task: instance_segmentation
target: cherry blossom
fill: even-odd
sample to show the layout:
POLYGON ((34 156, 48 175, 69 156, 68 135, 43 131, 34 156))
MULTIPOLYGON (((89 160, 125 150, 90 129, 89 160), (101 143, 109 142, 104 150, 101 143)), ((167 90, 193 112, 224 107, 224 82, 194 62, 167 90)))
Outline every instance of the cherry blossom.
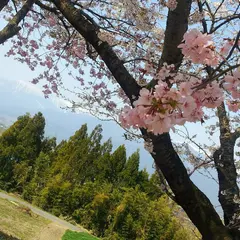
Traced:
POLYGON ((224 87, 226 90, 230 92, 233 99, 239 99, 240 101, 240 72, 237 70, 233 72, 232 75, 226 75, 224 79, 225 80, 224 87))
POLYGON ((182 49, 182 53, 187 57, 194 63, 206 64, 207 65, 212 66, 216 66, 219 62, 219 58, 216 53, 214 49, 215 49, 212 39, 211 35, 206 34, 202 34, 199 30, 195 29, 191 29, 191 30, 185 33, 183 39, 184 42, 178 46, 178 47, 182 49))
MULTIPOLYGON (((118 113, 124 104, 128 104, 123 110, 120 119, 124 127, 143 127, 156 134, 167 132, 176 125, 182 125, 188 122, 200 121, 205 117, 204 112, 206 108, 214 109, 222 103, 226 95, 229 110, 237 111, 239 96, 239 84, 238 73, 228 74, 223 78, 210 82, 203 87, 198 88, 204 81, 205 76, 200 74, 193 77, 188 72, 196 64, 200 65, 199 70, 205 65, 215 67, 225 58, 235 44, 235 39, 223 37, 223 44, 219 45, 214 42, 214 34, 203 33, 196 28, 191 28, 184 34, 182 43, 178 46, 184 55, 186 63, 182 68, 185 73, 177 72, 174 65, 165 63, 158 69, 156 62, 161 58, 164 31, 158 19, 163 18, 166 5, 172 12, 178 5, 176 0, 162 1, 160 5, 152 1, 151 3, 135 0, 129 1, 125 0, 121 2, 113 1, 111 6, 102 4, 98 10, 92 2, 89 6, 87 0, 82 9, 91 9, 104 17, 97 23, 103 26, 98 30, 98 36, 101 40, 118 47, 114 48, 115 52, 123 62, 129 62, 125 65, 129 72, 136 76, 136 80, 142 88, 133 105, 133 109, 129 106, 130 102, 122 89, 116 86, 116 82, 104 63, 88 45, 86 48, 86 42, 79 37, 69 37, 63 24, 57 15, 46 13, 46 18, 41 18, 41 15, 37 14, 38 8, 28 14, 29 21, 24 22, 25 31, 19 33, 16 39, 12 39, 12 48, 8 51, 7 56, 14 56, 21 62, 27 64, 32 71, 41 66, 44 70, 41 74, 33 79, 31 83, 38 84, 45 80, 43 92, 46 97, 53 93, 58 94, 62 85, 60 63, 64 66, 69 76, 77 80, 77 89, 87 93, 83 95, 84 106, 97 103, 107 111, 118 113), (153 78, 157 83, 154 87, 145 88, 153 78), (39 33, 39 42, 32 38, 37 28, 39 33), (104 19, 105 17, 113 19, 110 25, 104 19), (127 20, 119 27, 119 21, 114 19, 127 20), (138 61, 131 62, 133 58, 146 59, 138 61), (86 81, 86 75, 90 77, 91 81, 86 81), (45 53, 39 50, 45 47, 45 53), (122 104, 116 104, 120 100, 122 104), (113 29, 108 32, 108 28, 113 29)), ((208 14, 194 7, 190 19, 191 24, 196 24, 204 18, 208 18, 208 14)), ((220 9, 222 14, 225 6, 220 9)), ((70 25, 66 26, 71 29, 70 25)))
POLYGON ((216 81, 209 84, 203 89, 196 91, 193 89, 200 84, 202 80, 192 77, 190 82, 184 82, 185 79, 179 80, 183 75, 170 73, 166 69, 174 70, 173 66, 168 66, 164 63, 163 70, 161 69, 157 75, 162 80, 159 80, 157 85, 151 90, 144 88, 141 89, 139 98, 133 103, 134 107, 135 108, 125 107, 120 117, 121 123, 127 128, 131 127, 131 126, 135 128, 142 127, 155 134, 161 134, 165 132, 169 132, 176 125, 182 125, 186 122, 192 122, 201 121, 204 117, 204 107, 209 108, 217 108, 224 100, 224 91, 216 81), (171 87, 163 80, 169 78, 170 75, 173 79, 177 78, 180 83, 175 82, 176 86, 171 87))

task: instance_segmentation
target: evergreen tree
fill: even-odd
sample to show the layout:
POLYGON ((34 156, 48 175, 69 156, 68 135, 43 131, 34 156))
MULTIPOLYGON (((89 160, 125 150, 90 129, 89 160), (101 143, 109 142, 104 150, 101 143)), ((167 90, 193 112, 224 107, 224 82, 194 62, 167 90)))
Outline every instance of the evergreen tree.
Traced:
POLYGON ((131 187, 133 187, 137 185, 138 181, 139 169, 139 164, 140 160, 139 149, 138 151, 134 153, 129 157, 127 162, 122 172, 122 179, 124 186, 131 187))
POLYGON ((28 114, 22 116, 0 136, 0 163, 3 167, 0 171, 0 181, 10 183, 11 181, 11 186, 15 185, 13 180, 20 179, 15 183, 19 187, 29 181, 31 177, 31 170, 33 169, 34 161, 38 156, 41 150, 41 145, 44 135, 45 120, 42 114, 38 113, 32 117, 28 114), (27 161, 27 163, 22 163, 22 161, 27 161), (17 175, 14 178, 14 172, 17 175))
POLYGON ((119 146, 113 153, 111 138, 102 144, 102 128, 98 125, 89 135, 86 123, 68 140, 64 140, 57 145, 55 138, 43 138, 45 121, 43 115, 39 113, 32 117, 28 114, 21 117, 0 137, 0 162, 2 167, 0 171, 0 188, 11 188, 20 192, 29 201, 58 216, 63 215, 71 218, 105 239, 118 240, 146 240, 160 239, 165 240, 193 240, 192 235, 181 226, 173 213, 174 204, 161 191, 161 181, 157 172, 150 177, 146 170, 139 170, 139 151, 134 152, 127 160, 125 145, 119 146))
POLYGON ((15 190, 21 193, 23 192, 23 190, 26 186, 29 181, 30 181, 32 173, 32 167, 29 163, 29 161, 22 161, 18 163, 14 163, 13 168, 13 174, 14 186, 15 190))
POLYGON ((50 168, 51 168, 52 160, 49 155, 43 152, 41 152, 35 162, 34 167, 33 173, 33 177, 29 184, 24 188, 23 195, 25 199, 27 199, 31 201, 39 197, 41 191, 47 184, 49 180, 50 168))
POLYGON ((57 150, 56 155, 51 173, 53 175, 61 174, 63 178, 63 180, 67 180, 73 182, 81 182, 81 176, 80 178, 81 173, 80 168, 81 170, 81 164, 83 164, 84 159, 88 153, 88 142, 87 125, 85 124, 77 131, 75 133, 72 137, 70 137, 69 141, 62 141, 58 147, 57 146, 57 150))
POLYGON ((108 165, 106 171, 106 175, 107 175, 110 182, 114 183, 118 183, 120 182, 121 174, 125 166, 126 162, 126 149, 124 145, 121 145, 114 151, 110 157, 109 161, 106 164, 108 165))
POLYGON ((55 150, 57 145, 56 140, 56 138, 54 137, 52 138, 44 138, 41 145, 42 145, 41 147, 41 151, 47 154, 53 153, 55 150))
POLYGON ((110 174, 109 176, 110 170, 110 159, 112 148, 112 143, 111 139, 109 139, 101 145, 101 156, 96 160, 94 164, 96 169, 95 177, 96 181, 104 182, 105 181, 110 181, 110 174))

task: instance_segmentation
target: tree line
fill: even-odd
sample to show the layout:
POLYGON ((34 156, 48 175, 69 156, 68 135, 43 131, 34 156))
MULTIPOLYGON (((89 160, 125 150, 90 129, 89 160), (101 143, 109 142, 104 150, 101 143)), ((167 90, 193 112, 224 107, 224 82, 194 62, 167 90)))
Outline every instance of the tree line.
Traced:
POLYGON ((93 131, 89 133, 86 123, 69 138, 58 143, 56 138, 44 137, 45 119, 41 112, 32 116, 28 114, 20 116, 14 124, 4 131, 0 137, 0 188, 5 190, 19 193, 28 201, 56 215, 61 216, 80 224, 89 229, 94 234, 105 239, 115 239, 180 240, 195 239, 192 230, 186 228, 190 227, 183 220, 183 215, 179 209, 161 190, 161 182, 157 172, 150 176, 145 169, 139 170, 140 155, 138 150, 127 158, 126 149, 123 144, 113 151, 111 139, 102 142, 102 129, 100 125, 96 126, 93 131))

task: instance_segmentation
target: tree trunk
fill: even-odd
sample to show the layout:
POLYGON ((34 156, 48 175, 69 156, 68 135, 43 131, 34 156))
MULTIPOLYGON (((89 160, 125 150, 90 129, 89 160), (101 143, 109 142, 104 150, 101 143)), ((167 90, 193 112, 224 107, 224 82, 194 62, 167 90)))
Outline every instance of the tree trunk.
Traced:
MULTIPOLYGON (((13 18, 11 18, 7 25, 0 31, 0 44, 2 44, 10 38, 16 35, 21 29, 21 27, 17 25, 26 17, 26 16, 29 11, 32 7, 35 1, 36 0, 29 0, 25 2, 20 10, 15 14, 13 18)), ((7 2, 7 1, 2 2, 4 3, 0 3, 0 8, 5 6, 7 2)))
POLYGON ((239 200, 240 202, 239 193, 239 188, 237 184, 237 174, 235 165, 234 160, 234 148, 236 139, 234 134, 231 133, 229 119, 226 113, 225 106, 223 102, 219 108, 218 106, 218 113, 220 133, 220 149, 216 150, 213 156, 216 168, 218 174, 219 186, 219 200, 223 209, 224 215, 224 222, 228 227, 238 229, 240 226, 240 219, 238 219, 240 215, 240 207, 239 200))
MULTIPOLYGON (((201 233, 204 240, 239 240, 238 237, 239 232, 232 233, 228 228, 224 226, 220 218, 208 198, 192 183, 182 162, 172 145, 169 133, 156 136, 147 132, 146 130, 141 129, 143 135, 145 139, 152 139, 155 154, 152 154, 156 164, 162 172, 174 194, 177 202, 182 207, 201 233)), ((107 42, 103 42, 98 36, 98 28, 95 23, 91 22, 91 18, 86 19, 86 13, 82 14, 81 10, 74 7, 73 3, 69 0, 52 0, 57 8, 80 34, 84 37, 87 42, 93 46, 96 51, 103 60, 132 103, 139 95, 140 87, 124 66, 122 62, 117 56, 111 47, 107 42)), ((181 50, 177 47, 181 42, 188 25, 188 20, 191 4, 191 0, 178 0, 177 8, 173 11, 169 11, 162 58, 159 62, 160 67, 165 61, 169 64, 175 64, 176 68, 180 66, 182 59, 181 50)))
POLYGON ((148 133, 144 130, 141 131, 146 138, 151 139, 154 147, 152 155, 154 159, 156 164, 161 170, 175 196, 176 201, 185 211, 191 220, 195 225, 201 233, 204 240, 235 240, 228 230, 223 224, 219 216, 212 205, 208 198, 193 184, 189 177, 185 167, 182 162, 178 155, 175 151, 173 147, 171 142, 170 135, 166 133, 159 136, 156 136, 148 133))

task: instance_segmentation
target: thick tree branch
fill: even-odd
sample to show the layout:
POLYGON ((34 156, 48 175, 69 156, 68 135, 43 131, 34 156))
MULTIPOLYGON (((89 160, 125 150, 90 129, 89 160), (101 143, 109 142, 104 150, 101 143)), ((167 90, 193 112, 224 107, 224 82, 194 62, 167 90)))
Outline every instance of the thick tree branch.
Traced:
POLYGON ((87 42, 91 44, 103 60, 109 69, 124 91, 132 103, 135 98, 139 93, 140 87, 124 66, 123 62, 121 61, 108 43, 101 40, 98 36, 98 29, 95 23, 93 23, 86 17, 86 13, 83 14, 82 10, 75 8, 71 1, 67 0, 53 0, 56 6, 77 31, 85 38, 87 42))
POLYGON ((228 225, 230 227, 237 224, 238 226, 240 223, 240 219, 234 218, 234 216, 240 216, 240 206, 237 201, 239 198, 239 188, 237 184, 237 175, 236 168, 234 162, 234 149, 236 138, 232 136, 238 135, 236 130, 235 134, 231 134, 230 128, 229 119, 227 115, 224 103, 223 102, 219 108, 218 106, 218 113, 220 132, 220 148, 215 152, 213 156, 217 171, 218 175, 219 185, 219 200, 222 206, 224 213, 224 217, 225 225, 228 225))
POLYGON ((8 4, 9 0, 1 0, 0 3, 0 11, 8 4))
MULTIPOLYGON (((184 33, 187 31, 188 27, 188 19, 190 12, 192 0, 179 0, 176 9, 172 11, 170 9, 168 12, 167 20, 167 24, 165 34, 164 43, 161 57, 158 64, 158 70, 161 68, 164 63, 170 64, 174 64, 177 71, 181 64, 182 63, 183 55, 178 45, 182 42, 184 33)), ((157 83, 158 82, 154 79, 148 84, 148 88, 153 88, 157 83)))
POLYGON ((40 1, 38 0, 36 0, 36 5, 38 5, 41 9, 48 10, 46 11, 56 14, 57 16, 59 12, 58 12, 56 8, 51 7, 44 4, 40 1))
POLYGON ((154 159, 156 164, 161 170, 170 187, 173 192, 175 197, 175 201, 183 208, 191 220, 195 225, 201 233, 204 240, 217 240, 232 239, 229 234, 227 228, 224 227, 220 218, 216 212, 213 206, 209 200, 192 182, 189 177, 186 169, 178 155, 173 148, 169 134, 164 134, 156 136, 152 134, 146 132, 146 130, 142 129, 142 134, 149 139, 151 139, 154 147, 152 156, 154 159))
POLYGON ((33 0, 29 0, 25 2, 25 3, 22 7, 17 13, 9 22, 4 28, 4 29, 0 31, 0 44, 2 44, 7 40, 17 34, 21 29, 20 25, 19 27, 18 25, 25 17, 33 5, 35 1, 33 0))
MULTIPOLYGON (((201 20, 203 28, 203 33, 207 33, 208 31, 208 27, 206 21, 206 20, 203 16, 203 19, 201 20)), ((204 14, 203 7, 203 3, 199 0, 197 1, 198 5, 199 11, 201 14, 204 14)))
MULTIPOLYGON (((161 170, 176 198, 177 203, 181 205, 193 222, 201 232, 204 240, 230 240, 231 238, 228 233, 228 231, 223 225, 217 213, 208 199, 191 181, 181 160, 173 148, 169 134, 163 134, 159 136, 153 135, 142 129, 144 137, 152 140, 156 154, 152 155, 157 165, 161 170)), ((133 77, 129 73, 123 65, 123 63, 117 56, 111 47, 107 42, 103 42, 98 36, 98 32, 99 28, 84 15, 80 9, 75 8, 71 1, 67 0, 53 0, 56 6, 72 25, 95 49, 101 57, 115 78, 132 102, 133 100, 133 95, 138 96, 140 88, 133 77)), ((181 42, 184 34, 187 29, 188 19, 191 3, 191 1, 183 0, 179 0, 177 10, 169 12, 163 54, 160 63, 166 62, 169 64, 174 64, 178 67, 181 63, 182 59, 181 51, 177 47, 181 42)))
POLYGON ((235 129, 234 133, 232 135, 232 140, 235 141, 239 138, 240 138, 240 127, 236 128, 238 129, 235 129))
POLYGON ((183 57, 181 50, 177 46, 182 42, 184 33, 187 31, 188 25, 188 19, 190 12, 191 5, 192 1, 190 0, 179 0, 178 3, 177 7, 174 11, 170 11, 168 12, 167 23, 167 27, 166 27, 164 43, 163 50, 161 58, 159 62, 159 68, 165 62, 168 64, 174 64, 177 69, 181 64, 183 57))

